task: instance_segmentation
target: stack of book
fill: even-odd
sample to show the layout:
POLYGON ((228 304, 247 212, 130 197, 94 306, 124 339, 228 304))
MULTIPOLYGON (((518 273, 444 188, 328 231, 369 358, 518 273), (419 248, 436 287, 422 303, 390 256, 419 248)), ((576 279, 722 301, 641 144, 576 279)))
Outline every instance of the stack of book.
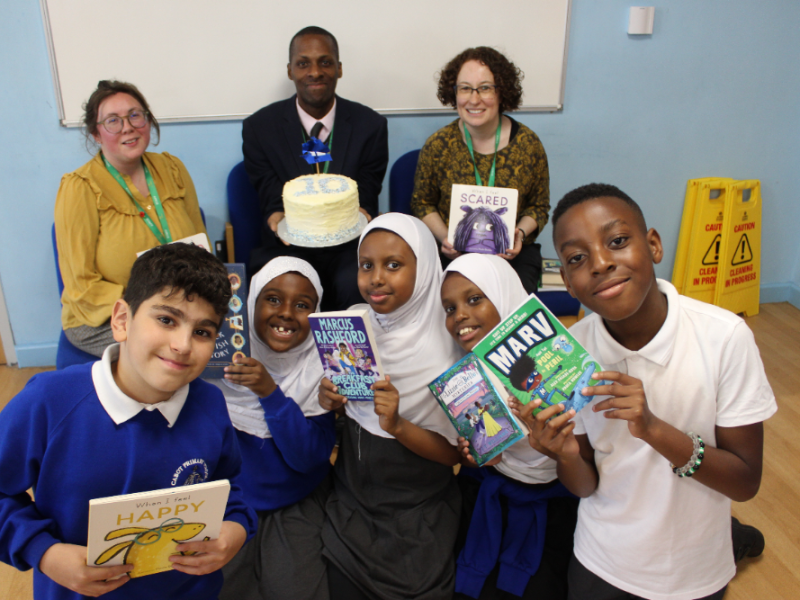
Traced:
POLYGON ((540 289, 544 291, 567 291, 561 275, 561 261, 557 259, 543 258, 542 263, 542 272, 540 284, 540 289))

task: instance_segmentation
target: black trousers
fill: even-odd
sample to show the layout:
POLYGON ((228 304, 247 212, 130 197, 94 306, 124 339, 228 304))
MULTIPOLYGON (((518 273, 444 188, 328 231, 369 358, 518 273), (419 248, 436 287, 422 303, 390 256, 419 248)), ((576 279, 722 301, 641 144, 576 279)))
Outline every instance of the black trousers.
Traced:
MULTIPOLYGON (((573 553, 568 572, 569 600, 642 600, 641 597, 622 591, 599 577, 582 565, 573 553)), ((727 585, 720 590, 699 600, 722 600, 725 594, 727 585)))

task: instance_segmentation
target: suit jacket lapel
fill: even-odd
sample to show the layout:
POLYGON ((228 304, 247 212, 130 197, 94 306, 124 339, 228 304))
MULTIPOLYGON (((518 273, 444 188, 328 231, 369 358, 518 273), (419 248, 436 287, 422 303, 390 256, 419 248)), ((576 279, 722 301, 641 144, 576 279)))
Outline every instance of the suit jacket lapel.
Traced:
POLYGON ((343 174, 344 164, 352 131, 349 107, 337 96, 336 114, 334 122, 334 132, 333 147, 331 151, 332 163, 329 169, 329 173, 343 174))
POLYGON ((309 174, 309 166, 302 156, 302 126, 297 112, 296 101, 296 96, 293 96, 286 101, 283 117, 282 128, 286 146, 286 151, 289 157, 288 161, 293 165, 295 170, 300 174, 309 174))

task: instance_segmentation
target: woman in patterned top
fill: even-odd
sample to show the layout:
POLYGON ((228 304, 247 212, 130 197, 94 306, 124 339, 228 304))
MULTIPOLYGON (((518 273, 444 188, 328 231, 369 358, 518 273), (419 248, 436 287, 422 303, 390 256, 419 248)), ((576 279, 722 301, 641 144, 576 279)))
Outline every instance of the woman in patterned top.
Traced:
POLYGON ((541 252, 535 238, 547 222, 549 209, 549 173, 546 155, 540 140, 532 130, 502 113, 518 109, 522 99, 521 71, 501 53, 489 47, 478 47, 465 50, 449 62, 441 72, 438 87, 438 97, 443 104, 456 108, 459 118, 435 133, 427 140, 420 154, 411 204, 412 213, 427 225, 441 245, 444 266, 460 254, 447 240, 452 184, 479 184, 516 189, 519 193, 513 246, 500 256, 510 261, 528 293, 535 292, 541 271, 541 252), (490 174, 494 164, 495 168, 494 182, 490 174), (473 147, 473 153, 468 147, 468 139, 473 147), (499 128, 499 142, 496 135, 499 128))

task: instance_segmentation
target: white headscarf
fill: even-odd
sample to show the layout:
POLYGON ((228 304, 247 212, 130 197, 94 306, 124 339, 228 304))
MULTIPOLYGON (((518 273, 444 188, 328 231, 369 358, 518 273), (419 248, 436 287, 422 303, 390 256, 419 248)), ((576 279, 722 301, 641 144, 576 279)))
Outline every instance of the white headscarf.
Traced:
POLYGON ((517 274, 507 260, 495 255, 470 253, 460 256, 446 267, 445 273, 454 272, 459 273, 474 283, 487 297, 492 302, 502 319, 507 316, 529 296, 526 292, 517 274))
MULTIPOLYGON (((470 253, 460 256, 448 266, 445 273, 458 272, 477 286, 494 305, 501 319, 508 317, 528 296, 517 274, 507 261, 499 256, 470 253)), ((530 447, 527 438, 523 438, 504 451, 500 462, 494 467, 500 472, 512 478, 528 483, 545 483, 556 479, 556 463, 530 447)))
MULTIPOLYGON (((374 218, 361 234, 359 246, 370 232, 377 229, 387 230, 401 237, 412 249, 417 260, 415 286, 411 297, 405 304, 389 314, 381 315, 370 309, 370 317, 385 374, 389 375, 400 396, 399 414, 410 422, 443 435, 452 443, 456 443, 456 431, 428 388, 428 384, 458 361, 460 353, 457 345, 446 331, 440 297, 442 273, 437 244, 429 229, 419 219, 399 213, 390 213, 374 218)), ((388 438, 393 437, 381 429, 372 403, 360 402, 347 402, 346 413, 371 433, 388 438)))
MULTIPOLYGON (((256 331, 255 308, 261 290, 275 278, 289 272, 295 272, 307 278, 313 284, 318 296, 318 303, 315 309, 319 311, 323 290, 317 273, 311 265, 303 260, 291 257, 278 257, 266 264, 252 279, 247 304, 250 332, 251 356, 263 364, 285 396, 293 400, 308 418, 326 412, 318 403, 318 385, 323 376, 322 365, 311 334, 300 345, 285 352, 276 352, 260 339, 256 331)), ((224 382, 240 394, 225 394, 232 422, 237 429, 262 438, 271 437, 259 399, 244 386, 224 382)))

